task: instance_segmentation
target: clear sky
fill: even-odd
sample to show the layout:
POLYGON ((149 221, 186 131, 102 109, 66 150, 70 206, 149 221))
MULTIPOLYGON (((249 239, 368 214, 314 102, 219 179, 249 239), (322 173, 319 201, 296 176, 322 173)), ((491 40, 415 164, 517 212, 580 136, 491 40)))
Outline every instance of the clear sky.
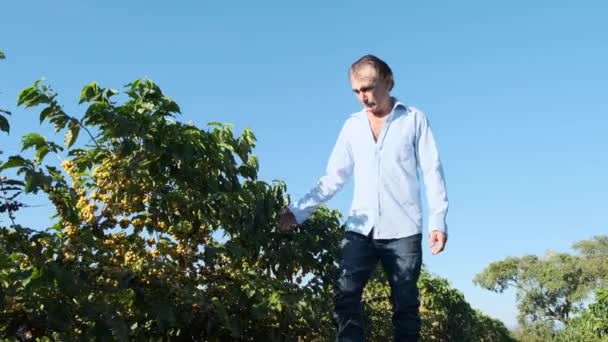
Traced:
MULTIPOLYGON (((512 326, 517 318, 513 292, 497 295, 472 285, 472 278, 488 264, 510 256, 543 253, 548 250, 567 251, 573 242, 608 232, 608 181, 608 134, 608 3, 604 1, 297 1, 75 1, 3 1, 0 7, 0 47, 8 57, 0 63, 0 107, 13 110, 11 136, 0 135, 0 147, 6 155, 18 152, 21 134, 41 130, 49 139, 53 134, 49 126, 38 127, 38 111, 15 108, 17 92, 42 76, 56 89, 69 114, 81 114, 84 108, 76 106, 81 86, 95 79, 103 86, 117 88, 137 78, 149 77, 182 106, 182 119, 202 126, 211 121, 232 122, 238 131, 251 126, 259 141, 255 153, 259 156, 261 180, 284 179, 294 198, 304 194, 321 176, 337 134, 349 113, 361 110, 348 84, 347 67, 359 57, 370 52, 390 63, 397 81, 392 95, 426 112, 435 133, 445 170, 450 204, 448 219, 450 238, 445 252, 436 257, 425 251, 425 263, 431 272, 449 279, 472 305, 512 326)), ((52 209, 41 200, 42 207, 25 209, 21 222, 44 228, 52 209)), ((350 205, 352 183, 327 204, 346 213, 350 205)))

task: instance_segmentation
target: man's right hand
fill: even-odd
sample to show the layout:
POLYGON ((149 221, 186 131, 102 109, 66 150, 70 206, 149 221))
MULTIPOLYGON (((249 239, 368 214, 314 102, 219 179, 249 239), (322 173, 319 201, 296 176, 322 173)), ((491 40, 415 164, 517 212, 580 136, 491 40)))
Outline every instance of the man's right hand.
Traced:
POLYGON ((287 208, 286 208, 284 209, 283 209, 279 216, 278 229, 282 232, 289 232, 293 230, 297 224, 297 222, 293 213, 287 208))
POLYGON ((435 230, 432 230, 429 237, 429 242, 432 254, 434 255, 439 253, 443 251, 447 242, 447 234, 443 232, 435 230))

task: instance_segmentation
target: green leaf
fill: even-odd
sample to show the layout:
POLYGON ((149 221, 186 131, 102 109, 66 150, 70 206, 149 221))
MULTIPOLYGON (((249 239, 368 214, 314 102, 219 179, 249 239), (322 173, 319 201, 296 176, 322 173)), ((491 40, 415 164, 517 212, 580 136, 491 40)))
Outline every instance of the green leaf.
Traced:
POLYGON ((19 106, 25 103, 29 100, 35 96, 38 89, 34 86, 30 86, 25 88, 18 94, 18 100, 17 105, 19 106))
POLYGON ((164 109, 169 113, 180 113, 180 109, 177 103, 169 98, 167 97, 164 98, 167 100, 168 100, 165 104, 164 109))
POLYGON ((282 305, 281 296, 279 292, 273 291, 268 299, 269 304, 276 310, 280 312, 281 310, 282 312, 282 305))
POLYGON ((40 123, 43 123, 46 118, 50 116, 53 116, 53 114, 55 111, 55 107, 51 106, 48 107, 41 111, 40 116, 40 123))
POLYGON ((256 293, 256 289, 254 288, 247 288, 246 290, 245 288, 245 293, 248 299, 251 299, 256 293))
POLYGON ((24 136, 22 142, 22 151, 23 151, 30 147, 35 146, 36 148, 36 154, 35 163, 37 164, 41 162, 46 155, 50 152, 57 152, 63 150, 63 148, 56 144, 52 142, 47 142, 43 136, 39 134, 35 133, 31 133, 24 136))
POLYGON ((49 120, 54 124, 55 128, 55 132, 58 132, 64 128, 70 119, 63 111, 59 111, 49 120))
POLYGON ((25 184, 22 181, 9 179, 10 180, 7 180, 3 181, 3 184, 7 185, 18 186, 22 186, 25 184))
POLYGON ((24 190, 29 193, 30 192, 36 193, 43 187, 49 185, 52 180, 52 177, 48 176, 41 172, 28 172, 25 177, 25 183, 24 190))
POLYGON ((97 83, 98 82, 92 82, 85 86, 84 86, 81 92, 79 104, 81 104, 85 102, 90 102, 96 100, 96 99, 99 95, 99 87, 97 83))
POLYGON ((66 131, 65 138, 65 145, 69 148, 74 144, 78 136, 80 130, 80 126, 79 122, 75 119, 71 119, 68 126, 68 130, 66 131))
POLYGON ((5 59, 5 55, 0 49, 0 59, 5 59))
POLYGON ((41 277, 43 273, 39 268, 35 267, 32 269, 32 273, 26 278, 22 280, 22 285, 25 287, 27 287, 32 281, 37 279, 41 277))
POLYGON ((110 103, 110 98, 115 95, 118 94, 118 91, 114 89, 104 89, 102 93, 102 97, 104 102, 106 103, 110 103))
POLYGON ((49 97, 45 94, 40 91, 37 86, 40 81, 39 79, 35 84, 35 85, 27 87, 20 92, 18 96, 18 106, 25 105, 25 107, 32 107, 38 105, 42 103, 49 103, 50 101, 49 97))
POLYGON ((48 146, 47 147, 46 145, 39 148, 37 148, 36 153, 35 162, 36 164, 40 164, 41 162, 48 153, 50 152, 48 146))
POLYGON ((39 148, 46 145, 46 141, 44 137, 41 135, 37 133, 31 133, 26 135, 25 135, 22 140, 22 151, 26 150, 27 149, 32 146, 39 148))
POLYGON ((0 115, 0 131, 3 131, 9 133, 10 129, 10 126, 8 120, 4 116, 0 115))
POLYGON ((220 146, 232 152, 235 152, 235 150, 233 146, 226 143, 221 142, 220 144, 219 142, 219 146, 220 146))
POLYGON ((26 165, 27 161, 27 160, 20 156, 12 156, 10 157, 9 157, 8 161, 0 166, 0 171, 2 171, 11 168, 18 167, 22 167, 26 165))

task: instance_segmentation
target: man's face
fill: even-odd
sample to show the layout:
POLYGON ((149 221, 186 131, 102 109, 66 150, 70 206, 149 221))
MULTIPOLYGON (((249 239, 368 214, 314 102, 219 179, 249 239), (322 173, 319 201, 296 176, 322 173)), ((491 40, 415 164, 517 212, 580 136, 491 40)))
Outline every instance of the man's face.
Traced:
POLYGON ((366 111, 377 115, 386 114, 383 112, 391 109, 386 107, 390 106, 390 88, 392 81, 389 77, 381 79, 374 68, 370 64, 361 66, 351 73, 351 85, 354 92, 366 111))

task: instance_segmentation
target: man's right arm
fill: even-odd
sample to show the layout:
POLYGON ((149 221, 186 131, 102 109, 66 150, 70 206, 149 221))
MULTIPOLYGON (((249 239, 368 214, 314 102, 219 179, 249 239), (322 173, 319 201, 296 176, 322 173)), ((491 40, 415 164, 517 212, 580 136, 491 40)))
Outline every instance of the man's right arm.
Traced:
POLYGON ((334 196, 343 186, 352 174, 354 167, 354 161, 351 148, 349 141, 349 126, 347 121, 342 129, 328 161, 325 175, 320 178, 316 186, 300 199, 289 204, 289 209, 294 216, 297 223, 300 224, 306 220, 314 211, 320 205, 326 202, 334 196))
POLYGON ((440 253, 445 247, 447 240, 447 228, 446 217, 448 209, 448 201, 446 187, 443 170, 435 140, 428 120, 423 112, 418 112, 416 151, 424 181, 428 203, 430 217, 428 225, 429 235, 429 243, 431 248, 432 254, 440 253))

